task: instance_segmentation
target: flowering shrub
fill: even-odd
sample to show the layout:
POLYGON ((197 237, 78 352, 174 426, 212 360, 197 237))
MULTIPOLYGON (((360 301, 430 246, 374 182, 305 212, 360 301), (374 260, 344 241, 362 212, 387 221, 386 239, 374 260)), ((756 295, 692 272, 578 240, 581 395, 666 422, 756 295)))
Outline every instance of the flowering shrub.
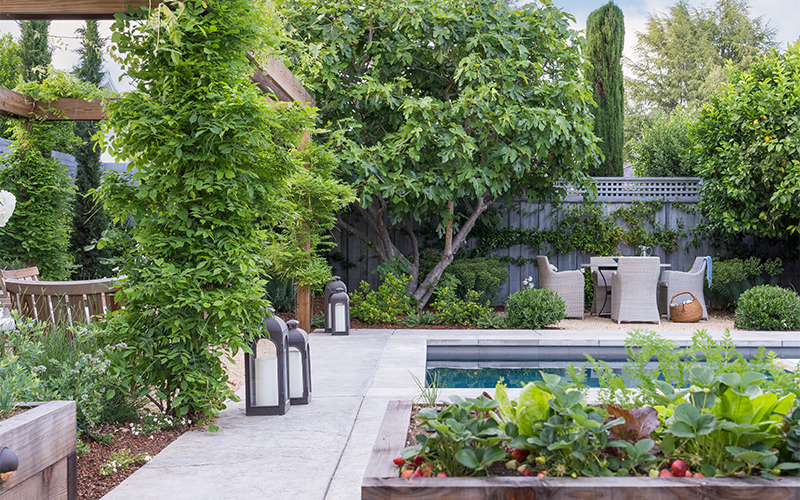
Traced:
POLYGON ((112 453, 110 456, 109 461, 102 465, 100 472, 102 476, 108 476, 119 471, 127 469, 130 465, 149 462, 153 458, 143 452, 132 456, 131 449, 127 448, 112 453))
POLYGON ((753 330, 795 330, 800 329, 800 299, 793 291, 776 286, 768 285, 762 285, 748 290, 741 294, 738 301, 734 321, 734 325, 739 328, 753 330))
POLYGON ((406 275, 397 276, 391 273, 386 275, 384 281, 379 287, 377 291, 372 291, 368 283, 362 281, 358 289, 352 293, 351 308, 351 315, 368 323, 397 323, 401 316, 409 314, 411 310, 411 298, 405 293, 410 277, 406 275))
POLYGON ((142 434, 147 434, 158 431, 176 429, 186 425, 192 425, 192 419, 172 417, 164 414, 155 414, 148 411, 137 423, 130 423, 131 432, 134 436, 142 434))

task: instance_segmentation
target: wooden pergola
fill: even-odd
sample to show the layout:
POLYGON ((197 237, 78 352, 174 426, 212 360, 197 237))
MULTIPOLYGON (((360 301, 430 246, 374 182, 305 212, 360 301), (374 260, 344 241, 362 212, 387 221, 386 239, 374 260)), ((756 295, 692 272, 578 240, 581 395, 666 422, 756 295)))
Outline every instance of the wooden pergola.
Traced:
MULTIPOLYGON (((114 20, 114 14, 128 12, 129 8, 154 7, 161 4, 161 0, 0 0, 0 20, 114 20)), ((14 91, 0 87, 0 115, 22 119, 69 120, 100 120, 108 118, 99 100, 89 101, 82 99, 62 98, 50 103, 39 103, 34 99, 14 91)), ((273 93, 279 101, 290 102, 298 101, 315 107, 315 101, 291 72, 278 60, 271 58, 262 66, 248 53, 247 58, 254 64, 254 72, 250 79, 265 93, 273 93)), ((297 298, 297 318, 302 329, 311 331, 311 295, 309 287, 298 287, 297 298)), ((308 142, 311 136, 305 133, 301 142, 308 142)))

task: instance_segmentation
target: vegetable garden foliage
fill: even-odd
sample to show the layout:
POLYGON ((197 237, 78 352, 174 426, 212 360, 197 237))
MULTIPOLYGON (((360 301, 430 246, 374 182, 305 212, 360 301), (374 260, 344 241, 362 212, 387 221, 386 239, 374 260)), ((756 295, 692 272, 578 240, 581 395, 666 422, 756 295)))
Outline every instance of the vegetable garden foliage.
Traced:
POLYGON ((593 97, 597 105, 594 115, 594 131, 602 140, 600 146, 604 157, 603 164, 589 171, 592 176, 623 176, 623 153, 624 131, 623 110, 624 104, 623 77, 621 61, 625 34, 623 12, 612 1, 591 13, 588 18, 586 28, 587 58, 593 64, 586 76, 594 91, 593 97))
POLYGON ((403 257, 390 237, 392 227, 404 228, 414 248, 407 271, 411 278, 408 291, 424 307, 440 277, 467 239, 478 217, 499 197, 525 194, 535 200, 559 193, 554 183, 559 180, 588 186, 585 169, 598 161, 599 153, 592 130, 591 93, 582 77, 582 39, 569 26, 570 16, 549 4, 512 12, 505 1, 401 0, 395 2, 284 0, 281 5, 293 43, 288 48, 295 72, 304 76, 305 85, 320 104, 320 121, 328 131, 326 138, 336 149, 343 165, 343 178, 356 187, 359 197, 354 209, 367 221, 372 234, 361 233, 340 217, 338 225, 372 246, 383 262, 403 257), (437 225, 443 249, 437 263, 425 277, 420 274, 419 243, 410 223, 423 220, 437 225))
POLYGON ((797 230, 800 217, 800 104, 800 46, 796 45, 783 53, 774 52, 756 62, 747 73, 730 67, 729 72, 731 83, 711 98, 701 113, 696 131, 701 164, 698 173, 703 179, 701 186, 702 200, 700 206, 712 233, 732 237, 751 235, 787 242, 797 230))
POLYGON ((177 415, 196 414, 209 418, 217 414, 226 398, 233 398, 220 358, 223 353, 237 353, 262 328, 267 309, 262 272, 269 264, 264 251, 272 241, 269 227, 281 219, 295 219, 298 210, 286 197, 287 182, 302 168, 302 157, 294 152, 313 119, 313 110, 301 104, 272 103, 249 79, 254 69, 245 56, 250 52, 260 59, 276 39, 279 26, 275 12, 267 0, 199 0, 164 4, 146 14, 146 20, 118 14, 111 38, 129 75, 137 82, 136 90, 109 105, 110 118, 104 125, 103 143, 117 158, 131 158, 132 175, 104 177, 101 191, 106 207, 117 221, 133 219, 136 246, 124 269, 123 300, 126 307, 112 317, 106 333, 108 343, 124 342, 126 347, 113 352, 114 367, 124 384, 145 393, 162 409, 177 415))
MULTIPOLYGON (((13 139, 12 152, 4 156, 5 168, 0 169, 0 189, 8 190, 18 198, 14 215, 6 226, 0 229, 0 258, 9 261, 18 259, 29 265, 38 266, 44 279, 61 280, 69 278, 71 260, 68 250, 72 219, 71 196, 73 192, 72 183, 63 164, 50 156, 53 149, 68 150, 78 143, 69 122, 56 123, 33 120, 14 120, 12 127, 13 139)), ((100 98, 105 94, 90 84, 78 81, 66 73, 52 70, 42 83, 32 82, 22 84, 14 89, 43 103, 51 102, 61 97, 86 98, 100 98)))

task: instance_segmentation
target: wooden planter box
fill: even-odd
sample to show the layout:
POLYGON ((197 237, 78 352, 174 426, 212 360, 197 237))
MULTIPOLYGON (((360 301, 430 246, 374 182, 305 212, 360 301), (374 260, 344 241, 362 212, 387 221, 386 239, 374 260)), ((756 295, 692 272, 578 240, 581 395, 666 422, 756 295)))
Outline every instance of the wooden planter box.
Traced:
POLYGON ((43 403, 30 403, 31 409, 21 414, 0 422, 0 447, 7 447, 15 453, 19 460, 19 467, 5 483, 0 484, 0 500, 43 500, 47 499, 72 500, 77 499, 77 459, 76 448, 77 430, 75 401, 54 401, 43 403))
POLYGON ((460 478, 426 478, 404 479, 398 477, 392 459, 399 455, 404 446, 411 412, 411 401, 390 401, 362 483, 361 500, 484 500, 543 500, 592 499, 629 500, 766 499, 800 499, 800 478, 784 478, 775 482, 757 478, 738 479, 730 478, 583 478, 484 477, 460 478))

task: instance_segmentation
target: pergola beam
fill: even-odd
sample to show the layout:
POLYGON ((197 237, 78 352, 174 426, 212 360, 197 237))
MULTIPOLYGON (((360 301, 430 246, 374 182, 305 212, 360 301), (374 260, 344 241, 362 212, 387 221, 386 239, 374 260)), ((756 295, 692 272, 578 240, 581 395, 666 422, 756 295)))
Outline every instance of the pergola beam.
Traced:
POLYGON ((29 97, 15 91, 0 87, 0 115, 21 118, 36 118, 50 120, 72 121, 91 120, 105 120, 107 116, 100 99, 90 101, 74 98, 61 98, 49 103, 39 103, 29 97))
POLYGON ((0 0, 0 20, 113 20, 116 13, 127 12, 129 6, 135 9, 143 7, 154 7, 160 4, 163 0, 0 0))

